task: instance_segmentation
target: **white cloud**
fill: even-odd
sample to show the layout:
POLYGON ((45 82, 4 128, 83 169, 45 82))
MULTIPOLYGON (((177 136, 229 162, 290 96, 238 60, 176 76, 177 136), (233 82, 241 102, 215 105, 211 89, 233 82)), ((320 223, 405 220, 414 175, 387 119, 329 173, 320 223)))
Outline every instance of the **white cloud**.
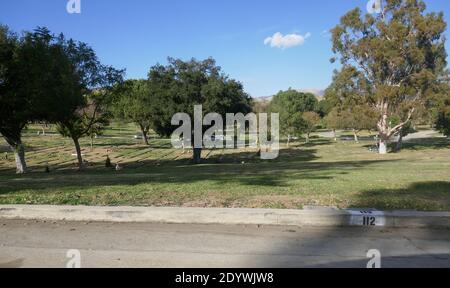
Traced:
POLYGON ((307 39, 311 36, 311 32, 304 35, 296 34, 291 34, 283 35, 282 33, 278 32, 272 36, 265 39, 264 42, 265 45, 269 45, 274 48, 274 47, 282 49, 285 49, 301 45, 305 43, 306 39, 307 39))

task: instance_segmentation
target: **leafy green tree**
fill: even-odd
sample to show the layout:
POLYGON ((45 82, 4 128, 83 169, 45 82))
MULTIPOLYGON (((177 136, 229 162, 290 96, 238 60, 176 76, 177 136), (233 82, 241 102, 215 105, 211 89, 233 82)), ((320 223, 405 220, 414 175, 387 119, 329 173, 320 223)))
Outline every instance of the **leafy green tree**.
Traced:
POLYGON ((121 85, 115 88, 113 104, 112 107, 113 113, 116 117, 125 121, 132 122, 139 126, 142 134, 144 143, 149 146, 148 135, 153 122, 153 113, 151 106, 152 96, 150 92, 148 82, 145 80, 127 80, 121 85))
POLYGON ((439 110, 437 119, 436 124, 437 129, 447 137, 449 137, 450 135, 450 99, 446 100, 439 110))
POLYGON ((83 108, 85 116, 82 117, 87 118, 93 119, 93 124, 89 128, 86 134, 90 139, 91 144, 91 152, 94 148, 94 139, 98 136, 103 135, 104 131, 105 131, 106 127, 110 125, 110 120, 112 119, 112 115, 108 108, 108 103, 102 103, 104 97, 97 92, 99 91, 95 91, 89 100, 87 105, 83 108))
POLYGON ((333 109, 334 105, 330 101, 326 99, 323 99, 318 102, 317 111, 316 111, 320 116, 322 118, 326 117, 331 111, 333 109))
POLYGON ((367 106, 363 105, 357 105, 342 111, 340 115, 342 128, 346 129, 350 129, 353 131, 354 137, 355 142, 359 143, 358 134, 363 130, 375 130, 376 128, 377 115, 375 114, 374 110, 367 106))
POLYGON ((332 84, 330 86, 326 91, 325 98, 336 109, 333 114, 328 120, 329 124, 335 129, 350 129, 353 131, 355 142, 359 142, 358 135, 361 130, 376 130, 376 123, 378 119, 378 115, 372 107, 364 103, 364 99, 360 95, 361 91, 364 90, 367 83, 360 81, 359 74, 357 70, 349 66, 344 68, 340 71, 335 71, 332 84), (335 119, 335 117, 339 117, 339 119, 335 119))
POLYGON ((290 88, 285 91, 281 91, 276 95, 273 98, 270 105, 270 110, 278 112, 293 112, 291 113, 299 112, 316 111, 318 107, 318 100, 313 94, 300 92, 290 88))
POLYGON ((450 71, 447 71, 447 75, 444 78, 439 87, 435 87, 435 92, 429 100, 428 105, 424 111, 431 112, 426 115, 433 118, 432 122, 436 129, 448 137, 450 136, 450 77, 450 71))
POLYGON ((78 105, 79 101, 75 94, 66 92, 78 89, 78 77, 74 72, 74 68, 58 38, 52 36, 47 28, 39 28, 32 32, 27 32, 20 38, 10 32, 6 26, 0 26, 0 132, 15 152, 17 173, 25 173, 27 169, 25 158, 25 150, 21 137, 22 131, 28 123, 41 121, 52 122, 59 117, 71 112, 78 105))
POLYGON ((372 107, 378 114, 377 128, 380 136, 380 154, 387 154, 387 144, 391 137, 400 131, 413 117, 418 108, 425 105, 426 100, 433 92, 433 87, 439 84, 442 80, 446 63, 445 38, 443 34, 446 28, 446 24, 443 13, 426 13, 426 4, 420 0, 382 0, 381 13, 375 15, 367 14, 363 16, 359 8, 354 9, 342 17, 340 23, 332 30, 333 40, 333 51, 338 55, 343 66, 342 73, 353 70, 353 75, 357 83, 357 93, 352 93, 362 98, 362 102, 372 107), (409 110, 397 125, 391 126, 388 119, 399 111, 405 109, 409 110))
POLYGON ((109 112, 108 105, 115 86, 119 83, 123 81, 123 70, 118 70, 112 67, 103 65, 99 62, 94 50, 86 44, 81 42, 77 42, 71 39, 67 41, 62 34, 59 38, 60 45, 64 47, 64 51, 69 58, 79 79, 78 87, 67 87, 67 94, 73 94, 81 101, 72 112, 56 117, 57 126, 60 134, 73 140, 76 151, 79 170, 83 168, 83 161, 79 139, 86 136, 92 137, 101 131, 108 124, 109 112))
MULTIPOLYGON (((91 138, 91 149, 93 145, 93 137, 101 134, 105 128, 109 125, 110 115, 108 107, 108 98, 111 94, 107 92, 109 88, 105 86, 99 90, 92 91, 90 95, 83 95, 84 101, 78 108, 78 109, 71 114, 59 120, 57 127, 58 132, 63 136, 72 139, 75 147, 79 169, 84 169, 83 161, 79 139, 86 136, 91 138)), ((118 73, 115 77, 115 82, 121 81, 121 77, 117 70, 113 73, 118 73)))
MULTIPOLYGON (((170 136, 177 127, 171 124, 172 117, 177 113, 185 113, 189 115, 194 122, 194 105, 203 105, 203 115, 210 113, 217 113, 225 118, 227 113, 241 113, 246 114, 250 112, 252 103, 251 98, 245 93, 241 83, 230 78, 221 72, 221 68, 217 66, 215 60, 211 58, 201 61, 194 60, 186 61, 170 58, 169 57, 167 66, 159 65, 159 64, 151 68, 148 77, 152 99, 151 104, 153 115, 153 127, 158 134, 162 136, 170 136)), ((194 148, 193 159, 193 163, 197 164, 201 162, 201 148, 194 148)), ((190 139, 194 139, 193 134, 190 139)), ((204 130, 209 127, 203 127, 204 130)), ((191 126, 194 127, 193 121, 191 126)))
POLYGON ((302 117, 305 123, 305 129, 306 139, 306 143, 309 143, 310 138, 310 134, 316 130, 318 125, 319 125, 321 120, 320 115, 313 111, 308 111, 303 113, 302 117))
POLYGON ((22 143, 21 135, 22 131, 27 124, 31 117, 29 110, 30 108, 27 104, 27 95, 19 95, 13 92, 13 87, 17 85, 17 81, 15 84, 17 69, 18 60, 16 56, 20 43, 16 36, 5 26, 0 26, 0 132, 11 147, 15 153, 17 173, 25 173, 27 167, 25 160, 25 150, 22 143))
POLYGON ((77 110, 57 124, 57 130, 62 136, 71 138, 73 141, 75 146, 78 164, 79 168, 82 168, 83 158, 82 160, 81 149, 79 139, 86 136, 90 138, 91 142, 91 149, 93 149, 93 142, 95 137, 103 134, 104 129, 108 126, 111 116, 108 110, 105 95, 98 91, 94 91, 91 95, 85 95, 83 104, 79 106, 77 110))
POLYGON ((285 118, 282 119, 286 121, 283 123, 284 127, 282 131, 287 137, 287 147, 289 147, 292 139, 293 137, 297 137, 297 138, 301 137, 304 132, 307 131, 308 124, 307 122, 303 117, 303 113, 301 112, 297 112, 285 118))
POLYGON ((304 133, 307 125, 302 116, 303 112, 316 111, 318 106, 318 100, 312 93, 303 93, 289 88, 287 91, 280 91, 272 100, 269 109, 270 113, 279 113, 280 117, 280 129, 282 134, 287 137, 288 147, 292 136, 297 136, 304 133))
POLYGON ((337 142, 337 135, 336 130, 345 128, 343 124, 342 123, 342 119, 339 108, 333 108, 324 119, 325 124, 327 128, 332 130, 334 135, 334 141, 337 142))
POLYGON ((406 124, 408 125, 403 126, 401 130, 397 133, 398 138, 395 149, 396 152, 400 152, 403 147, 403 138, 412 133, 416 133, 416 129, 415 129, 412 121, 411 121, 406 124))

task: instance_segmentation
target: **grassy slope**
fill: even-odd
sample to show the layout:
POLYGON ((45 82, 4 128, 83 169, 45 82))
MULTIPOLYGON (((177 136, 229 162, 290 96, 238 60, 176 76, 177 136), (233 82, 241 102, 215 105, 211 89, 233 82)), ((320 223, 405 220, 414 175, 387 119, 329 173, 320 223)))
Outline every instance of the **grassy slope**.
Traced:
POLYGON ((381 156, 369 151, 366 146, 372 142, 357 144, 350 142, 333 143, 324 139, 315 139, 310 145, 298 144, 294 147, 284 150, 276 161, 260 161, 252 150, 229 151, 203 151, 208 158, 204 164, 197 166, 189 165, 190 153, 171 149, 168 140, 152 139, 152 149, 142 146, 133 139, 134 127, 127 126, 110 130, 105 134, 116 138, 97 139, 95 151, 90 151, 87 139, 83 141, 86 157, 93 165, 85 172, 74 172, 71 141, 57 137, 37 137, 33 126, 25 138, 28 147, 27 159, 34 172, 23 176, 14 175, 12 159, 0 161, 0 204, 37 204, 181 206, 212 207, 247 207, 300 208, 306 205, 321 205, 345 207, 373 207, 383 209, 409 209, 450 211, 450 141, 442 138, 416 140, 400 153, 381 156), (121 162, 125 169, 119 172, 102 167, 107 152, 114 162, 121 162), (49 174, 43 172, 47 161, 53 171, 49 174))

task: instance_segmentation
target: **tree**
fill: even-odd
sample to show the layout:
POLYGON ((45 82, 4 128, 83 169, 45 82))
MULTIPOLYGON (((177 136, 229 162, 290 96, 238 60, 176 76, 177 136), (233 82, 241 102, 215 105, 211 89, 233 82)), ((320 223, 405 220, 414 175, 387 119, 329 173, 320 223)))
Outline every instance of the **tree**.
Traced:
POLYGON ((91 145, 91 152, 94 147, 94 139, 98 136, 102 135, 106 127, 110 124, 110 120, 112 116, 108 108, 108 103, 102 103, 106 98, 97 91, 93 91, 93 97, 89 99, 88 103, 83 109, 83 118, 92 119, 93 124, 89 128, 86 134, 90 139, 91 145))
POLYGON ((363 105, 357 105, 342 111, 340 115, 341 119, 341 124, 342 128, 346 129, 350 129, 353 131, 355 143, 359 143, 358 134, 363 130, 375 130, 376 128, 377 115, 374 112, 374 110, 367 106, 363 105))
POLYGON ((0 132, 15 152, 17 173, 25 173, 27 169, 25 158, 25 150, 21 137, 22 131, 28 123, 44 121, 51 122, 61 115, 69 113, 79 103, 76 95, 67 92, 66 87, 77 87, 78 80, 77 75, 73 73, 74 67, 57 39, 45 28, 38 28, 33 32, 27 32, 20 38, 10 32, 8 28, 0 25, 0 132))
POLYGON ((148 135, 153 121, 153 113, 151 109, 151 95, 148 84, 146 80, 127 80, 121 85, 115 88, 113 104, 112 106, 115 116, 120 119, 136 123, 139 127, 143 136, 143 140, 146 145, 149 145, 148 135))
POLYGON ((270 105, 270 110, 280 112, 297 112, 316 111, 318 107, 318 100, 313 94, 300 92, 290 88, 285 91, 281 91, 276 95, 273 98, 270 105))
POLYGON ((14 151, 16 160, 17 173, 25 173, 26 169, 25 154, 25 150, 22 143, 21 136, 22 131, 30 119, 29 110, 29 106, 27 106, 27 95, 13 93, 13 88, 18 83, 14 83, 17 78, 15 69, 17 69, 18 60, 16 56, 20 45, 16 35, 12 34, 6 26, 0 26, 0 132, 14 151))
POLYGON ((360 96, 365 87, 366 83, 360 80, 358 71, 350 67, 345 67, 340 71, 335 71, 332 84, 327 89, 325 93, 325 98, 334 108, 336 110, 328 121, 329 121, 332 126, 334 123, 333 129, 350 129, 353 131, 355 142, 359 142, 358 135, 361 130, 371 130, 376 129, 377 115, 375 110, 364 102, 364 98, 360 96), (339 117, 339 119, 333 119, 333 117, 339 117))
MULTIPOLYGON (((211 58, 201 61, 194 59, 189 61, 185 61, 169 58, 166 67, 159 64, 151 68, 148 77, 152 100, 151 105, 153 116, 153 127, 158 134, 162 136, 170 136, 177 127, 173 126, 171 122, 173 116, 178 113, 185 113, 191 116, 192 124, 194 128, 194 105, 203 105, 203 114, 213 113, 217 113, 225 118, 227 113, 241 113, 246 114, 251 111, 251 98, 245 93, 241 83, 230 78, 221 72, 221 68, 217 66, 215 60, 211 58)), ((197 164, 201 162, 201 154, 202 148, 194 147, 193 159, 193 163, 197 164)), ((184 135, 185 138, 190 136, 190 140, 194 139, 193 135, 184 135)), ((202 126, 204 130, 209 127, 202 126)))
POLYGON ((325 118, 332 110, 334 106, 333 105, 328 99, 323 99, 318 102, 317 111, 316 111, 320 116, 321 118, 325 118))
POLYGON ((446 100, 439 110, 438 115, 436 122, 436 128, 447 137, 449 137, 450 135, 450 99, 446 100))
POLYGON ((272 100, 269 109, 270 113, 279 113, 280 116, 281 132, 284 136, 287 136, 287 145, 289 146, 292 136, 302 135, 306 128, 306 124, 302 116, 303 112, 316 111, 318 106, 318 101, 314 95, 310 93, 305 93, 299 92, 290 88, 286 91, 280 91, 272 100))
POLYGON ((343 66, 342 71, 354 71, 353 75, 359 84, 358 94, 362 101, 374 109, 378 115, 377 127, 380 138, 380 154, 387 154, 387 142, 404 127, 413 117, 418 107, 423 106, 433 90, 442 80, 446 63, 445 38, 443 34, 446 28, 443 13, 425 13, 426 5, 422 0, 382 0, 381 13, 374 15, 367 14, 363 17, 360 8, 354 9, 341 18, 340 24, 332 30, 333 40, 333 52, 339 55, 343 66), (390 125, 388 119, 398 111, 408 109, 405 117, 395 126, 390 125))
POLYGON ((411 121, 406 124, 408 125, 403 126, 403 128, 397 133, 398 138, 395 150, 396 152, 400 152, 403 147, 403 138, 412 133, 416 132, 416 131, 412 122, 411 121))
POLYGON ((58 131, 62 136, 71 138, 75 146, 79 170, 83 169, 83 160, 79 141, 82 137, 89 136, 91 139, 91 149, 93 145, 93 137, 100 134, 109 123, 110 115, 108 112, 109 97, 111 97, 111 90, 114 84, 121 81, 123 73, 108 66, 105 71, 101 72, 104 78, 103 80, 99 80, 102 85, 101 88, 91 91, 86 95, 83 96, 84 102, 73 113, 62 118, 58 122, 57 127, 58 131))
POLYGON ((48 130, 52 128, 51 123, 50 123, 46 121, 38 121, 37 124, 39 124, 41 127, 42 131, 42 135, 45 136, 47 131, 48 130))
POLYGON ((74 67, 74 73, 79 76, 78 86, 72 87, 66 87, 66 93, 75 95, 80 101, 73 112, 56 117, 57 126, 60 134, 73 140, 76 151, 79 170, 83 168, 83 161, 79 139, 85 136, 93 136, 101 131, 108 123, 108 107, 113 89, 118 83, 122 82, 124 71, 116 69, 110 66, 101 65, 93 49, 86 44, 81 42, 77 42, 71 39, 67 41, 62 34, 58 40, 74 67))
POLYGON ((302 117, 305 122, 305 123, 306 143, 309 143, 310 135, 311 133, 315 131, 321 120, 320 115, 315 112, 311 111, 308 111, 303 113, 302 117))
MULTIPOLYGON (((79 108, 71 115, 62 121, 57 126, 57 130, 62 136, 71 138, 73 141, 75 146, 79 170, 83 168, 83 161, 79 139, 85 136, 90 136, 92 141, 92 138, 97 133, 101 132, 109 123, 106 114, 102 112, 102 105, 97 99, 85 99, 86 103, 79 108)), ((92 148, 92 142, 91 143, 92 148)))
POLYGON ((304 117, 302 112, 295 112, 295 113, 283 119, 286 122, 283 122, 284 128, 282 128, 282 130, 287 137, 287 145, 289 148, 292 138, 293 137, 301 137, 304 132, 308 130, 308 124, 304 117))
POLYGON ((335 108, 334 109, 333 108, 324 119, 324 123, 325 122, 327 128, 332 130, 333 132, 334 137, 333 137, 335 142, 337 142, 337 137, 336 130, 339 129, 343 129, 344 125, 342 123, 342 117, 341 117, 339 109, 335 108))
POLYGON ((429 100, 429 105, 426 110, 427 111, 431 110, 431 111, 435 112, 433 121, 435 125, 436 129, 448 137, 450 136, 450 72, 447 70, 447 77, 444 78, 440 86, 435 89, 434 97, 429 100))

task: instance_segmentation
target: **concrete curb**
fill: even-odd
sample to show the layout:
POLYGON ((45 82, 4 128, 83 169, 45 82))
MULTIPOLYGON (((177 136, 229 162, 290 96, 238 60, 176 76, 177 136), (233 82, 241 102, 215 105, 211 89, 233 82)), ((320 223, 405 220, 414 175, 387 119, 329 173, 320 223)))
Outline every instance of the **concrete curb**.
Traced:
POLYGON ((98 222, 115 222, 124 223, 137 222, 179 224, 222 224, 231 225, 235 224, 250 225, 275 225, 298 226, 371 226, 414 228, 450 228, 450 212, 431 212, 397 211, 384 212, 371 209, 365 210, 354 209, 350 210, 342 210, 330 208, 308 208, 301 210, 255 209, 192 208, 121 207, 60 206, 0 205, 0 219, 40 220, 47 221, 75 221, 98 222))

